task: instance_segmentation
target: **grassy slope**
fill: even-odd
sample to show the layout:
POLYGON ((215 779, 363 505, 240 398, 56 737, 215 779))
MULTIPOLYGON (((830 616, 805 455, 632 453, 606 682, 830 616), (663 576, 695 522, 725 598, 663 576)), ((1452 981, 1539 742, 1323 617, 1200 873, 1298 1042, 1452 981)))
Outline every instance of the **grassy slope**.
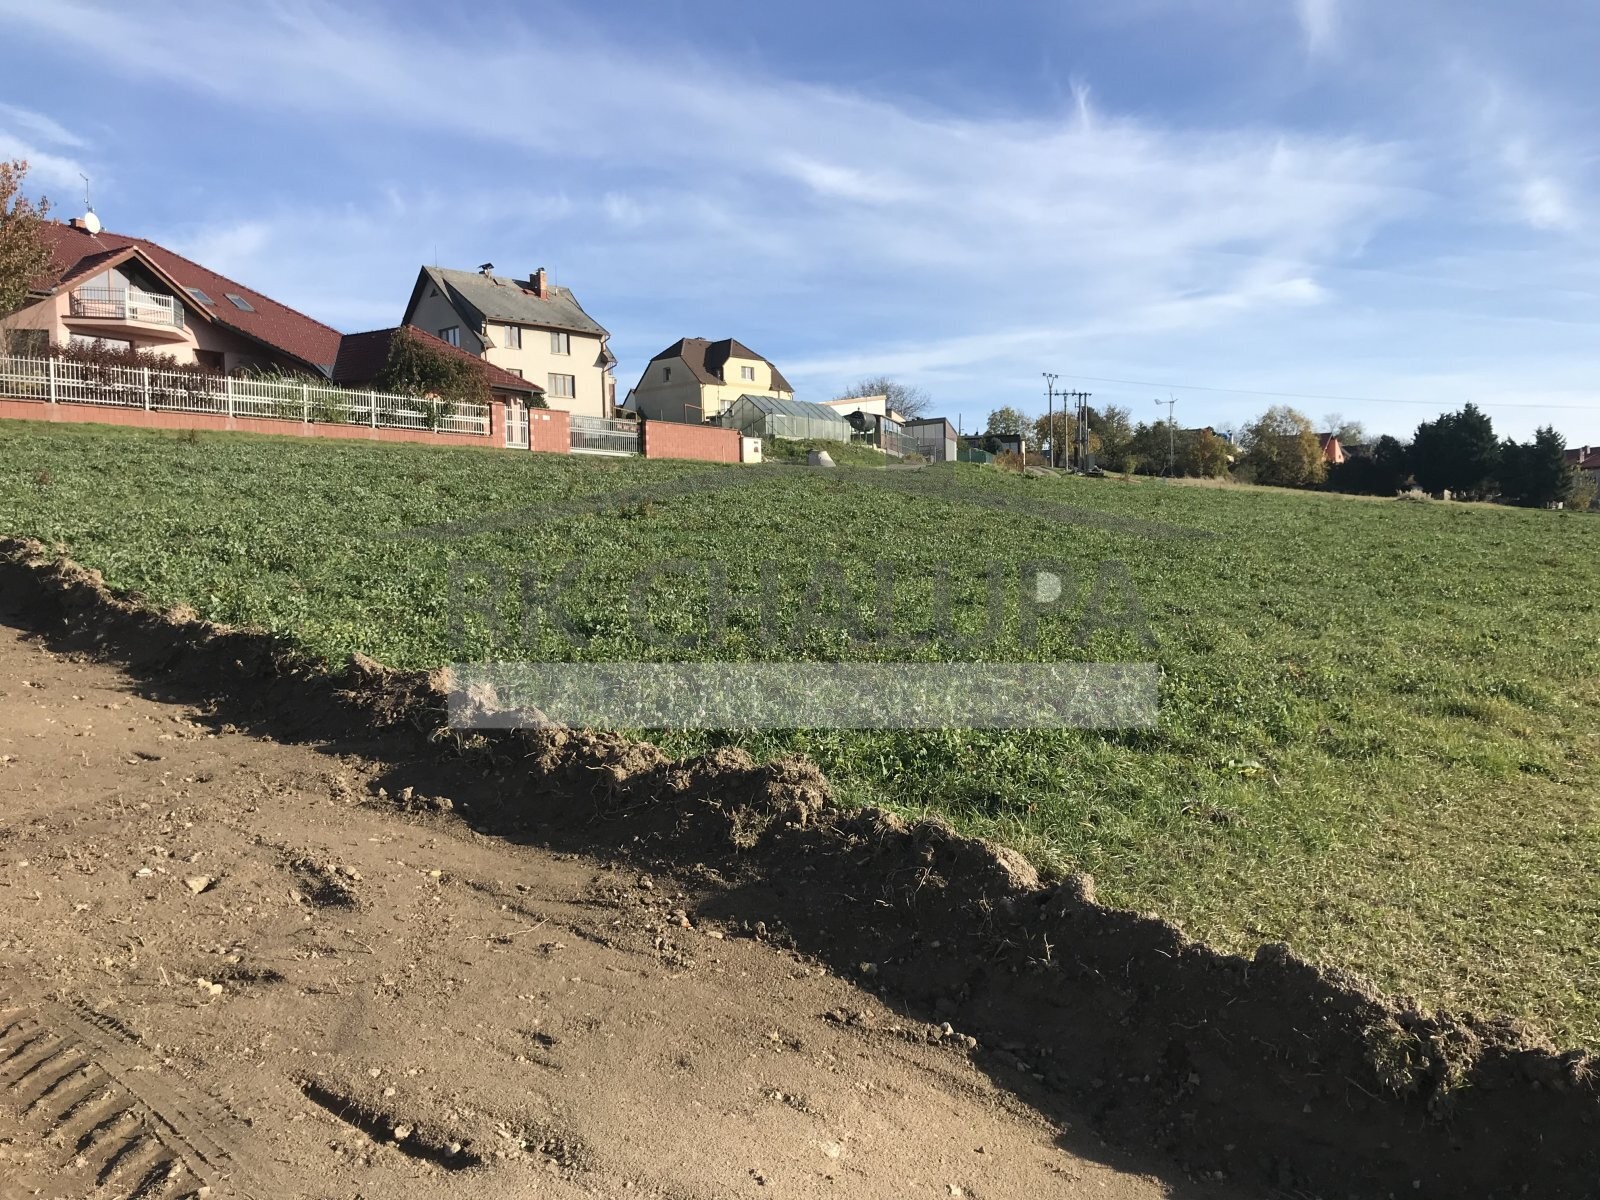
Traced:
MULTIPOLYGON (((1163 720, 1156 733, 829 733, 719 735, 765 753, 796 747, 817 757, 847 796, 915 811, 930 807, 1026 849, 1047 864, 1092 870, 1106 899, 1172 916, 1211 942, 1243 948, 1269 937, 1437 1004, 1524 1015, 1564 1040, 1600 1045, 1600 888, 1591 871, 1600 847, 1596 792, 1584 769, 1597 753, 1600 649, 1600 524, 1568 514, 1116 481, 1032 480, 962 466, 917 474, 956 494, 911 495, 873 485, 882 473, 763 470, 751 486, 437 540, 381 537, 416 524, 544 506, 704 471, 696 464, 575 460, 484 451, 216 436, 193 441, 136 431, 0 423, 0 532, 41 536, 157 604, 191 603, 204 617, 280 630, 330 658, 358 649, 398 666, 447 660, 448 574, 452 557, 556 567, 576 556, 591 565, 568 605, 593 640, 578 658, 664 657, 634 631, 625 612, 630 574, 653 559, 714 556, 726 564, 735 596, 753 594, 760 562, 779 562, 792 611, 802 611, 806 563, 833 558, 861 585, 881 558, 916 580, 949 561, 968 594, 981 594, 985 564, 1051 557, 1077 565, 1081 592, 1104 559, 1125 562, 1161 645, 1163 720), (1030 517, 1024 508, 1040 499, 1214 532, 1209 540, 1154 540, 1116 528, 1030 517), (967 504, 959 497, 1018 500, 1017 511, 967 504)), ((1077 647, 1072 620, 1046 622, 1039 657, 1140 657, 1126 636, 1077 647)), ((668 589, 651 604, 658 622, 687 632, 703 622, 704 596, 668 589)), ((738 655, 789 658, 794 649, 761 644, 750 618, 733 613, 729 632, 738 655)), ((897 657, 889 648, 851 651, 825 627, 800 638, 805 655, 897 657)), ((496 651, 534 658, 575 655, 546 634, 496 651)), ((985 657, 1019 654, 1011 628, 985 657)), ((691 751, 710 739, 675 735, 669 746, 691 751)), ((920 657, 964 657, 937 643, 920 657)))

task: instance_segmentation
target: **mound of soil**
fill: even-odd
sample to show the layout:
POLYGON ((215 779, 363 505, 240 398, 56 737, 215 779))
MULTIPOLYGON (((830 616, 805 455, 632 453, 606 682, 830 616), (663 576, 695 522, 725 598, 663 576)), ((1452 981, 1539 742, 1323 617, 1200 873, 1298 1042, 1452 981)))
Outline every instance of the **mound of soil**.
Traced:
POLYGON ((1158 918, 1100 906, 1087 876, 1043 884, 1023 859, 927 820, 910 825, 882 810, 842 811, 816 768, 798 759, 759 764, 735 750, 675 763, 650 744, 578 730, 535 728, 460 737, 446 730, 440 680, 357 660, 331 675, 269 637, 158 614, 108 594, 96 577, 27 543, 0 544, 0 608, 127 663, 156 689, 208 706, 215 719, 281 738, 340 742, 394 765, 384 793, 411 789, 407 819, 465 822, 481 834, 567 852, 606 849, 635 868, 696 885, 701 916, 823 962, 913 1018, 969 1037, 993 1077, 1042 1108, 1089 1114, 1097 1131, 1120 1146, 1156 1146, 1193 1179, 1228 1179, 1295 1196, 1578 1197, 1595 1195, 1600 1163, 1600 1062, 1579 1052, 1562 1053, 1512 1022, 1426 1011, 1373 993, 1355 979, 1302 962, 1283 946, 1265 945, 1249 958, 1217 953, 1158 918), (417 812, 414 795, 452 797, 448 810, 417 812))

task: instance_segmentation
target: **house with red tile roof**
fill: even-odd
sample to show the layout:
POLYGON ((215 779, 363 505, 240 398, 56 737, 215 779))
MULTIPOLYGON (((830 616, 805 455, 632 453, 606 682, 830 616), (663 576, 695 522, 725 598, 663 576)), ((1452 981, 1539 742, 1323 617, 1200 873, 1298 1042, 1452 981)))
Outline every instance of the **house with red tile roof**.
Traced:
POLYGON ((42 350, 45 345, 103 342, 112 347, 154 352, 229 373, 251 369, 280 369, 331 378, 342 336, 333 328, 147 239, 101 230, 93 217, 46 223, 42 231, 50 252, 49 266, 31 285, 28 302, 17 312, 0 317, 13 355, 42 350))

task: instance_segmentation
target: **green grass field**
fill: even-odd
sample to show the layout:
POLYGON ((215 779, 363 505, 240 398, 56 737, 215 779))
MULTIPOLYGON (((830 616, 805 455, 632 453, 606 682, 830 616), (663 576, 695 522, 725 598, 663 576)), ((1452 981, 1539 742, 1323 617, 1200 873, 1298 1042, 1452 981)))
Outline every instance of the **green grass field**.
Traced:
MULTIPOLYGON (((643 498, 640 489, 681 487, 703 464, 582 459, 351 442, 167 434, 7 422, 0 425, 0 532, 41 537, 156 605, 191 604, 203 617, 278 631, 332 660, 358 649, 397 667, 448 661, 451 560, 587 567, 565 596, 588 643, 577 650, 547 630, 510 646, 469 622, 475 650, 537 658, 718 657, 706 647, 675 652, 640 636, 628 618, 629 583, 644 564, 678 557, 723 562, 735 597, 755 594, 763 563, 777 563, 789 645, 763 641, 751 612, 730 612, 727 640, 735 657, 899 658, 904 648, 852 646, 804 597, 810 563, 834 559, 861 594, 882 560, 913 581, 950 565, 962 624, 978 629, 987 564, 1049 558, 1074 565, 1081 593, 1105 561, 1124 563, 1159 647, 1149 656, 1129 631, 1101 631, 1080 646, 1074 614, 1045 618, 1037 647, 1019 642, 1015 614, 980 658, 1156 658, 1164 673, 1157 731, 715 733, 662 738, 678 752, 734 741, 761 755, 799 749, 818 760, 848 800, 947 814, 957 825, 1019 846, 1048 868, 1092 871, 1103 899, 1178 919, 1193 935, 1239 950, 1273 939, 1433 1005, 1525 1017, 1563 1042, 1600 1046, 1600 808, 1588 768, 1600 751, 1600 523, 1576 514, 1112 480, 1030 479, 965 465, 902 473, 753 468, 745 485, 643 498), (420 539, 391 536, 411 527, 511 514, 488 528, 420 539)), ((687 638, 706 625, 704 594, 680 579, 651 593, 652 617, 687 638)), ((911 587, 902 623, 926 631, 929 607, 911 587)), ((938 638, 913 652, 929 660, 975 657, 938 638)))

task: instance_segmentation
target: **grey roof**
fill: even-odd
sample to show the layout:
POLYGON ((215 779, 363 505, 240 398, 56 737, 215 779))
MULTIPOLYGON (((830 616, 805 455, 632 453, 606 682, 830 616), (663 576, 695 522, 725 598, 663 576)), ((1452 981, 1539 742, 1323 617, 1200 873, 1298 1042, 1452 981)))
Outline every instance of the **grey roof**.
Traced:
POLYGON ((519 324, 606 337, 608 332, 585 312, 569 289, 554 285, 548 287, 548 299, 541 299, 533 293, 526 282, 477 272, 425 267, 424 272, 459 310, 463 307, 487 320, 519 324))
POLYGON ((748 402, 761 412, 774 415, 783 415, 816 419, 826 419, 841 424, 848 423, 838 411, 822 404, 764 395, 742 394, 734 403, 741 401, 748 402))

